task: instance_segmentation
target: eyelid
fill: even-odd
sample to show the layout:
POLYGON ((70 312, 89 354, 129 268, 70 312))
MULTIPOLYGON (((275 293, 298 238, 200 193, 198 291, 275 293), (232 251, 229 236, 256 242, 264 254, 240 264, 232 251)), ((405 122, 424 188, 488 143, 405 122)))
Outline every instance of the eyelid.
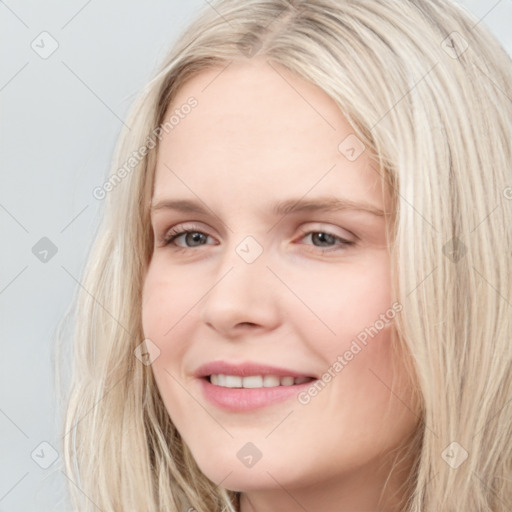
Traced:
POLYGON ((181 233, 189 231, 195 231, 203 233, 209 237, 214 238, 211 234, 209 234, 208 230, 203 228, 200 224, 196 224, 192 221, 188 222, 180 223, 166 230, 158 239, 162 244, 166 244, 172 237, 175 234, 181 233))
POLYGON ((316 222, 312 222, 305 226, 301 225, 298 229, 303 236, 312 232, 320 232, 327 233, 347 241, 348 242, 355 242, 360 239, 353 233, 345 229, 334 226, 332 227, 324 227, 329 223, 316 222), (337 230, 343 230, 344 233, 339 234, 337 230), (311 226, 312 223, 315 226, 311 226), (347 232, 347 235, 343 234, 347 232))
MULTIPOLYGON (((162 242, 169 238, 169 233, 195 230, 203 233, 209 236, 213 236, 206 232, 209 230, 203 228, 200 223, 194 223, 194 221, 190 221, 188 222, 180 223, 166 230, 159 238, 162 242)), ((325 223, 317 222, 310 222, 316 226, 307 226, 302 225, 297 228, 302 236, 314 232, 325 232, 341 238, 346 238, 346 234, 337 234, 334 228, 325 228, 325 223)), ((342 230, 350 236, 359 239, 355 234, 345 229, 342 230)))
MULTIPOLYGON (((332 228, 325 228, 325 223, 318 222, 310 222, 309 225, 301 225, 295 229, 299 231, 299 236, 294 239, 293 244, 307 236, 312 236, 313 233, 322 233, 334 237, 338 242, 332 246, 317 246, 305 243, 298 245, 304 245, 316 252, 325 253, 340 250, 349 246, 355 245, 360 238, 349 231, 343 229, 349 236, 337 233, 333 226, 332 228)), ((207 237, 215 239, 212 235, 208 233, 209 229, 203 229, 198 222, 190 221, 177 224, 166 230, 164 234, 158 237, 158 241, 163 247, 173 245, 175 250, 193 250, 193 247, 182 246, 175 243, 175 240, 188 233, 195 232, 201 233, 207 237)), ((195 247, 196 248, 205 245, 218 245, 218 243, 212 244, 205 243, 195 247)), ((343 228, 335 227, 339 229, 343 228)))

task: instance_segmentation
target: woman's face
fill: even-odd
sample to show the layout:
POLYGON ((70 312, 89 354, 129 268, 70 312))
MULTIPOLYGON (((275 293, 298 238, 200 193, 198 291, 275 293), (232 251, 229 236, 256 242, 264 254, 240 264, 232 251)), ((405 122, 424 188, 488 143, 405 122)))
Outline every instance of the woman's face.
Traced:
POLYGON ((415 427, 418 419, 411 411, 407 383, 400 360, 392 368, 391 323, 400 305, 390 303, 390 262, 385 236, 387 200, 383 201, 379 174, 335 103, 322 90, 278 67, 257 59, 203 72, 183 85, 169 109, 165 120, 174 114, 173 128, 163 136, 159 149, 152 203, 152 225, 156 240, 143 291, 143 330, 160 352, 151 366, 168 413, 204 473, 217 485, 246 493, 245 510, 264 509, 264 503, 280 503, 281 510, 296 510, 297 502, 308 510, 330 510, 328 503, 372 511, 387 474, 379 465, 384 454, 397 446, 415 427), (193 96, 197 101, 195 108, 181 108, 193 96), (210 363, 220 363, 218 367, 202 367, 210 363))

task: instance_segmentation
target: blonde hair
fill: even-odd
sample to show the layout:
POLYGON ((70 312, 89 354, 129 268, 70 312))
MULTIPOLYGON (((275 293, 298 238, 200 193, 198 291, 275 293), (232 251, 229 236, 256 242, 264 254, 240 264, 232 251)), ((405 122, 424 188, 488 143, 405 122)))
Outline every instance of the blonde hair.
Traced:
POLYGON ((393 197, 394 212, 391 241, 393 297, 403 306, 395 318, 397 354, 403 348, 420 404, 421 420, 410 447, 416 459, 408 481, 407 512, 472 511, 509 512, 512 508, 512 423, 509 416, 512 397, 512 244, 511 235, 512 201, 511 172, 512 68, 509 56, 487 29, 455 4, 444 0, 349 0, 343 1, 225 0, 206 7, 182 35, 136 102, 118 144, 105 196, 103 217, 84 272, 77 297, 71 385, 66 403, 62 449, 74 504, 80 510, 153 511, 180 512, 191 506, 198 512, 236 511, 238 494, 213 484, 199 469, 169 417, 156 386, 150 366, 143 365, 133 354, 144 338, 141 322, 142 283, 151 257, 153 240, 148 207, 153 184, 158 132, 170 103, 186 80, 205 69, 228 66, 233 61, 262 57, 317 85, 335 101, 378 165, 383 182, 393 197))

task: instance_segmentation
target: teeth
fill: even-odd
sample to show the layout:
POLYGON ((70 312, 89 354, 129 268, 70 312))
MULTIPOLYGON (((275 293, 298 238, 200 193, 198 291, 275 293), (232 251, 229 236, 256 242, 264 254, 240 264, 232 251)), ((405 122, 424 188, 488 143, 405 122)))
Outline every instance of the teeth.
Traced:
POLYGON ((242 387, 242 377, 238 376, 225 375, 225 386, 228 387, 234 388, 235 387, 242 387))
POLYGON ((210 382, 215 385, 223 387, 234 388, 258 388, 267 387, 288 386, 300 384, 313 380, 309 377, 299 377, 295 378, 291 376, 280 377, 271 375, 259 376, 247 376, 245 377, 221 374, 212 374, 210 377, 210 382))
POLYGON ((247 388, 259 388, 263 387, 263 377, 261 376, 249 376, 241 378, 241 383, 242 387, 247 388))
POLYGON ((280 385, 280 381, 279 377, 270 375, 265 375, 263 378, 263 387, 275 387, 280 385))

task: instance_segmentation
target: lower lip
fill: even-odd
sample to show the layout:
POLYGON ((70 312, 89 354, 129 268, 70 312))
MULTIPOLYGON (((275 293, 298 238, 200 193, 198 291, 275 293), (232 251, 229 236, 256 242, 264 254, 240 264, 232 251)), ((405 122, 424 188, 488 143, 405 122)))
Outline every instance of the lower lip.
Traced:
POLYGON ((218 407, 225 410, 233 412, 248 411, 265 407, 275 403, 281 402, 292 398, 305 389, 317 381, 313 380, 304 383, 290 386, 282 386, 255 388, 231 388, 214 385, 206 378, 199 378, 202 391, 206 399, 218 407))

